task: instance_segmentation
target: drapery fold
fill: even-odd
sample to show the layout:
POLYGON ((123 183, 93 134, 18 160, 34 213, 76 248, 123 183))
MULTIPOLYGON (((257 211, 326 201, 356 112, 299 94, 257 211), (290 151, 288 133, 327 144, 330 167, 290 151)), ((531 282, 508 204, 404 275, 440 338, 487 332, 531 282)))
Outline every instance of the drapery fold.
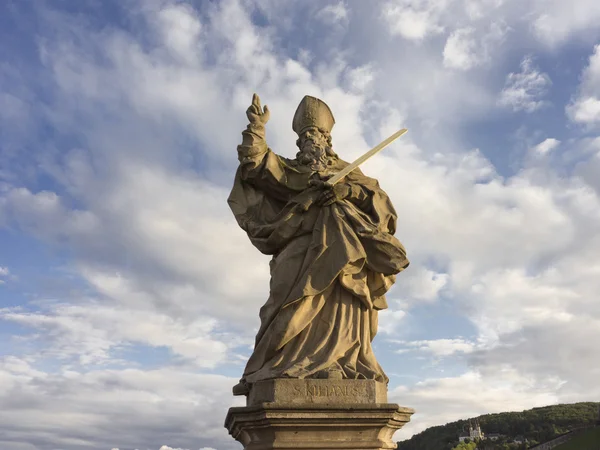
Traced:
MULTIPOLYGON (((270 378, 287 377, 303 378, 317 376, 324 370, 342 371, 345 378, 366 378, 388 381, 373 354, 370 344, 377 330, 377 311, 388 307, 384 296, 395 281, 395 275, 407 267, 409 263, 403 246, 393 235, 396 229, 396 213, 388 197, 375 180, 366 176, 357 168, 342 181, 353 186, 353 196, 325 207, 315 204, 322 190, 308 185, 313 173, 293 160, 280 157, 267 148, 261 152, 244 152, 239 147, 240 163, 228 202, 241 228, 245 230, 254 246, 264 253, 273 255, 270 265, 271 271, 270 296, 260 312, 261 325, 256 338, 255 348, 245 370, 244 379, 250 383, 270 378)), ((331 174, 341 170, 347 163, 335 158, 327 169, 331 174)))

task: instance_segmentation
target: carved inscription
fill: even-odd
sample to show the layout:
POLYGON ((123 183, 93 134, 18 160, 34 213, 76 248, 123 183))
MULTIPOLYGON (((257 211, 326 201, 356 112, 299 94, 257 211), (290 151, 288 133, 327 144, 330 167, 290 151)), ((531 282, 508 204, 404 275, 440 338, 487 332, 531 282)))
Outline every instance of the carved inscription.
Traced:
POLYGON ((295 386, 294 389, 295 394, 303 396, 316 397, 354 397, 361 394, 361 390, 357 387, 334 385, 325 385, 322 384, 318 385, 295 386))

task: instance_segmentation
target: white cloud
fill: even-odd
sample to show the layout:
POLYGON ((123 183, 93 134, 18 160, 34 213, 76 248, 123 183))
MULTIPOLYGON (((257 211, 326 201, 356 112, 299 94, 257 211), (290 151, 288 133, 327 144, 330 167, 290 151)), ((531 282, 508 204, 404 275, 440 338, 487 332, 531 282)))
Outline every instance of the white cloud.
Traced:
POLYGON ((132 343, 167 348, 175 355, 200 367, 209 368, 214 367, 225 359, 227 345, 211 337, 216 325, 215 320, 205 317, 196 317, 192 320, 178 320, 158 312, 133 310, 111 305, 101 306, 93 304, 69 305, 59 304, 48 308, 48 311, 32 312, 25 312, 18 309, 0 309, 0 318, 44 331, 44 344, 52 346, 45 352, 59 359, 77 358, 82 365, 104 363, 114 360, 110 352, 132 343))
POLYGON ((398 350, 398 353, 403 353, 412 350, 429 353, 435 356, 441 357, 453 355, 457 353, 472 353, 476 347, 475 343, 459 338, 454 339, 441 339, 427 340, 407 341, 399 342, 406 347, 398 350))
POLYGON ((2 279, 2 277, 6 278, 15 279, 16 277, 10 273, 8 267, 6 267, 0 266, 0 285, 6 284, 6 279, 2 279))
POLYGON ((411 388, 401 386, 389 392, 390 401, 414 408, 416 412, 407 425, 394 435, 395 439, 404 439, 430 426, 443 424, 452 421, 489 413, 521 410, 556 403, 557 398, 554 393, 557 383, 551 379, 544 389, 536 389, 534 381, 511 370, 504 369, 497 372, 495 376, 485 377, 475 372, 468 372, 457 377, 430 379, 419 382, 411 388))
POLYGON ((552 83, 548 75, 539 71, 534 65, 532 58, 528 56, 523 59, 521 63, 521 72, 515 73, 510 73, 507 77, 505 87, 501 93, 498 101, 500 105, 511 108, 514 111, 523 111, 531 113, 543 107, 546 103, 542 98, 544 97, 552 83))
POLYGON ((362 66, 351 69, 347 72, 345 77, 350 88, 354 92, 361 93, 368 90, 371 86, 375 78, 375 74, 373 68, 369 65, 362 66))
POLYGON ((576 166, 576 174, 581 177, 588 186, 595 190, 596 195, 600 195, 600 177, 598 177, 598 173, 600 173, 600 138, 590 139, 588 143, 581 146, 584 148, 583 153, 586 154, 590 154, 589 158, 585 159, 576 166))
POLYGON ((497 48, 503 40, 508 30, 504 24, 492 23, 488 32, 484 33, 477 33, 475 28, 471 27, 461 28, 454 30, 449 36, 444 47, 443 54, 443 62, 445 67, 462 70, 468 70, 489 62, 493 54, 497 52, 497 48))
POLYGON ((390 308, 389 310, 386 310, 379 313, 378 328, 379 332, 384 333, 390 335, 394 335, 398 333, 402 326, 401 322, 406 318, 406 312, 402 310, 395 310, 390 308))
POLYGON ((476 48, 477 44, 473 35, 475 30, 472 28, 461 28, 453 31, 448 38, 443 51, 444 63, 446 67, 468 70, 477 64, 476 48))
POLYGON ((4 440, 10 444, 5 448, 13 448, 12 443, 31 443, 36 448, 56 448, 73 449, 93 446, 99 448, 157 448, 160 442, 178 442, 182 448, 197 448, 204 445, 210 448, 236 448, 236 442, 228 436, 222 423, 228 407, 238 403, 232 398, 230 389, 237 379, 214 375, 206 375, 189 372, 180 368, 164 368, 157 370, 102 370, 87 372, 64 370, 54 373, 46 373, 35 370, 28 363, 21 361, 16 371, 14 367, 18 361, 12 360, 0 360, 0 378, 2 385, 0 392, 0 422, 4 440))
POLYGON ((538 154, 544 155, 549 153, 560 145, 560 141, 556 139, 552 138, 548 138, 533 147, 532 151, 538 154))
POLYGON ((566 110, 568 117, 574 122, 592 127, 600 125, 600 45, 596 45, 587 65, 582 74, 577 96, 573 100, 567 107, 566 110))
POLYGON ((546 316, 532 321, 513 333, 504 334, 495 347, 484 352, 475 352, 472 356, 474 363, 481 367, 486 375, 502 367, 507 367, 527 377, 539 377, 542 373, 550 374, 561 382, 560 389, 554 390, 562 402, 588 401, 600 397, 600 390, 593 382, 600 374, 600 369, 597 364, 598 358, 594 348, 585 342, 596 342, 600 338, 598 312, 594 311, 591 317, 566 313, 546 316), (540 348, 551 349, 553 358, 543 358, 536 356, 540 348), (577 373, 582 364, 586 367, 585 373, 577 373))
POLYGON ((193 64, 202 48, 199 44, 201 42, 200 37, 202 26, 192 7, 185 4, 167 4, 164 8, 159 11, 157 15, 158 25, 163 34, 163 38, 167 48, 175 55, 182 58, 185 61, 193 64))
POLYGON ((113 299, 139 306, 148 302, 158 304, 168 300, 172 306, 198 312, 208 304, 190 302, 191 296, 216 295, 230 299, 219 311, 209 308, 212 314, 222 317, 240 314, 235 302, 247 302, 249 293, 254 289, 254 300, 257 307, 264 299, 264 287, 268 280, 268 269, 263 262, 263 258, 252 249, 245 235, 239 230, 226 206, 227 190, 188 177, 165 173, 162 169, 139 166, 129 168, 122 162, 121 171, 101 181, 103 196, 95 195, 94 181, 86 178, 88 166, 81 163, 66 173, 66 178, 73 181, 73 189, 79 190, 92 211, 68 210, 62 198, 51 192, 32 193, 24 188, 16 188, 7 192, 5 209, 19 226, 39 237, 54 242, 67 242, 83 258, 80 273, 101 292, 113 299), (219 274, 234 271, 240 275, 225 282, 211 285, 212 292, 206 289, 206 281, 219 279, 219 274), (223 240, 206 239, 205 235, 223 235, 223 240), (121 275, 115 276, 108 267, 120 267, 121 275), (147 292, 146 298, 138 300, 136 294, 139 290, 147 292), (207 209, 213 211, 211 216, 204 214, 207 209))
POLYGON ((441 34, 448 34, 449 38, 446 44, 445 59, 448 67, 457 67, 451 64, 464 63, 464 59, 467 55, 471 59, 476 56, 478 60, 487 61, 490 52, 497 56, 498 52, 493 48, 502 41, 508 29, 506 21, 512 19, 515 13, 510 6, 511 1, 499 0, 389 0, 382 5, 381 14, 388 27, 388 31, 393 35, 399 35, 405 39, 423 44, 427 39, 441 34))
POLYGON ((577 0, 569 3, 561 0, 536 0, 533 6, 532 25, 534 33, 541 42, 549 46, 555 46, 566 43, 569 39, 578 36, 582 36, 593 39, 598 37, 598 29, 597 24, 600 19, 600 5, 595 0, 577 0))
POLYGON ((386 2, 382 9, 382 13, 391 33, 399 35, 408 40, 421 40, 427 37, 441 33, 444 29, 441 23, 441 17, 447 8, 449 8, 452 2, 451 0, 394 0, 386 2))
POLYGON ((19 226, 31 233, 47 240, 60 239, 70 235, 84 239, 98 231, 98 222, 96 217, 88 211, 76 210, 70 210, 56 193, 48 191, 41 191, 34 194, 26 188, 11 188, 5 193, 3 206, 6 213, 16 220, 19 226))
POLYGON ((403 290, 401 298, 402 303, 410 303, 409 299, 420 301, 433 301, 438 298, 441 290, 446 287, 449 280, 449 275, 445 273, 439 273, 426 268, 422 266, 417 265, 409 271, 406 271, 402 280, 403 290))
POLYGON ((593 97, 579 98, 568 110, 573 121, 576 122, 586 124, 596 124, 600 123, 600 99, 593 97))
POLYGON ((347 25, 349 20, 349 13, 346 5, 344 1, 339 1, 334 4, 330 4, 326 6, 320 10, 316 17, 319 19, 323 20, 327 23, 338 25, 347 25))
POLYGON ((468 17, 472 20, 476 20, 481 19, 489 15, 494 15, 497 9, 501 7, 505 2, 505 0, 464 0, 464 7, 468 17))
POLYGON ((432 257, 444 264, 448 262, 448 272, 454 288, 472 285, 474 275, 498 267, 526 264, 538 257, 539 253, 563 249, 573 241, 575 230, 567 212, 556 203, 555 196, 561 192, 538 182, 524 173, 506 181, 488 172, 489 168, 476 153, 465 155, 458 161, 425 162, 401 149, 394 158, 383 155, 372 166, 372 173, 379 178, 390 193, 398 211, 411 212, 403 215, 399 235, 407 247, 409 256, 414 255, 421 260, 432 257), (502 242, 503 251, 498 251, 498 242, 502 242), (533 224, 537 227, 527 227, 522 224, 533 224))

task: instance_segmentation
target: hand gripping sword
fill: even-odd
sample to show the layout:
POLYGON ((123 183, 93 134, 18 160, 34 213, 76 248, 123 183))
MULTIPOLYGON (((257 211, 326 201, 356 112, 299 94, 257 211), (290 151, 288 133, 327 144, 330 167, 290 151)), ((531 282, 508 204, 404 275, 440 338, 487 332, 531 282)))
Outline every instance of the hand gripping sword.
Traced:
POLYGON ((330 178, 325 181, 325 185, 330 186, 334 185, 364 162, 379 152, 408 131, 405 127, 389 137, 345 167, 330 178))

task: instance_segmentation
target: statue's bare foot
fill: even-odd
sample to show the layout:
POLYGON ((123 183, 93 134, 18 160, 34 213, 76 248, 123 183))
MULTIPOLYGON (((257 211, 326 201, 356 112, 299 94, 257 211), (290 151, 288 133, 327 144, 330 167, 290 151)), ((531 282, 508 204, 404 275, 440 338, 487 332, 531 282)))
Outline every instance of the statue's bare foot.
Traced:
POLYGON ((240 382, 233 387, 232 390, 234 396, 244 395, 246 396, 249 394, 250 388, 249 384, 244 381, 245 380, 240 380, 240 382))

